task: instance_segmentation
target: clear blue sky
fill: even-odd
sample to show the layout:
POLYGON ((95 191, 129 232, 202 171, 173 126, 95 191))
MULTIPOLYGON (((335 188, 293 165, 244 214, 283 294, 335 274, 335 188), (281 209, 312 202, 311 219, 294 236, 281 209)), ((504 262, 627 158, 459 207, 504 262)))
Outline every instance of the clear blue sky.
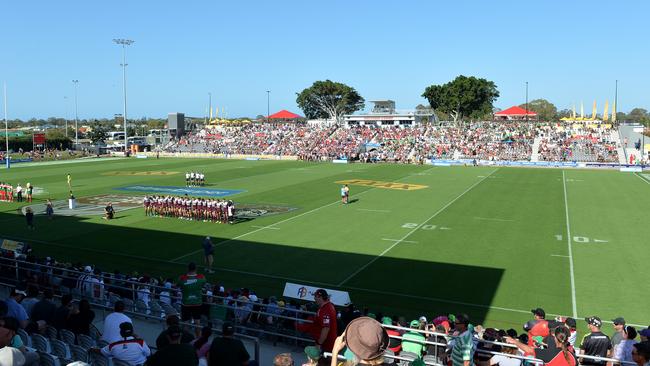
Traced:
POLYGON ((427 85, 447 82, 460 74, 479 76, 495 81, 501 94, 495 106, 503 108, 524 102, 524 81, 530 82, 529 99, 547 98, 561 109, 583 101, 588 112, 596 98, 601 112, 605 99, 613 100, 615 79, 619 79, 620 110, 650 106, 648 91, 650 84, 648 15, 650 11, 649 1, 448 1, 368 1, 364 0, 292 1, 35 1, 5 1, 0 7, 2 26, 0 33, 0 80, 8 83, 9 118, 73 117, 73 79, 79 79, 79 117, 111 117, 122 110, 121 49, 110 41, 114 38, 130 38, 136 41, 128 50, 129 117, 162 117, 175 110, 191 116, 204 116, 210 91, 214 106, 227 107, 228 117, 266 115, 266 90, 271 90, 271 113, 284 108, 301 113, 295 104, 295 94, 315 81, 327 78, 354 86, 366 100, 388 98, 396 100, 398 108, 411 108, 425 101, 420 96, 427 85))

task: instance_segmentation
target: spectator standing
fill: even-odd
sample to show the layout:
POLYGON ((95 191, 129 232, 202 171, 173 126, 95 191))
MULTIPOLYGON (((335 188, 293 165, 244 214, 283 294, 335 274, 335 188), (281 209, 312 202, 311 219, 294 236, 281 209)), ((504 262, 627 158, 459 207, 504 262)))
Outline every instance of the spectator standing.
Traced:
MULTIPOLYGON (((388 349, 392 351, 397 355, 401 350, 401 346, 402 340, 395 338, 390 338, 390 336, 402 336, 396 329, 386 328, 386 331, 389 336, 389 344, 388 349)), ((395 325, 390 317, 382 317, 382 324, 387 325, 395 325)))
POLYGON ((234 327, 232 323, 224 322, 222 329, 222 337, 215 338, 212 343, 208 353, 208 366, 244 366, 249 365, 250 356, 241 341, 233 338, 234 332, 234 327))
POLYGON ((147 362, 147 366, 195 366, 199 364, 199 359, 195 350, 191 345, 180 342, 183 334, 181 327, 177 325, 175 325, 168 328, 166 335, 168 343, 166 347, 157 351, 147 362))
POLYGON ((632 354, 633 348, 633 344, 635 343, 635 339, 637 335, 637 332, 635 328, 631 326, 624 327, 624 338, 619 344, 614 347, 614 353, 613 357, 620 361, 624 361, 633 362, 632 354))
POLYGON ((131 322, 124 322, 119 325, 120 335, 121 339, 111 343, 100 349, 94 348, 89 349, 91 352, 100 353, 105 356, 114 358, 127 363, 132 366, 143 365, 151 354, 151 352, 148 346, 144 340, 137 338, 134 332, 133 326, 131 322))
POLYGON ((420 320, 412 320, 409 325, 413 331, 408 331, 402 335, 403 339, 401 344, 402 352, 410 352, 414 353, 421 358, 426 349, 425 338, 423 334, 415 331, 419 329, 420 325, 420 320))
POLYGON ((213 263, 214 247, 213 243, 210 237, 208 235, 203 241, 202 246, 204 253, 204 260, 206 267, 206 272, 209 273, 214 273, 214 270, 212 268, 213 263))
POLYGON ((25 309, 20 303, 27 295, 25 291, 15 288, 11 292, 9 299, 5 300, 7 307, 7 311, 6 316, 15 318, 19 323, 20 328, 24 329, 27 325, 29 318, 25 309))
POLYGON ((531 310, 532 314, 534 315, 534 319, 527 322, 523 327, 526 332, 528 332, 528 346, 534 346, 534 337, 542 336, 540 337, 544 338, 550 335, 549 324, 547 320, 545 320, 545 311, 541 308, 536 308, 531 310))
POLYGON ((612 320, 614 330, 615 330, 611 337, 611 341, 613 349, 615 350, 618 344, 624 339, 625 335, 625 328, 626 323, 624 317, 618 317, 612 320))
POLYGON ((473 357, 476 347, 473 335, 473 326, 469 322, 468 316, 464 314, 460 314, 455 317, 455 338, 452 340, 450 345, 451 349, 452 366, 474 366, 473 357))
MULTIPOLYGON (((591 333, 584 337, 580 346, 581 354, 584 355, 602 357, 607 357, 611 355, 612 347, 610 338, 601 331, 602 322, 600 318, 595 316, 585 318, 591 333)), ((595 360, 588 358, 580 358, 580 365, 588 365, 601 366, 606 364, 606 361, 595 360)))
POLYGON ((337 319, 335 307, 329 300, 329 294, 323 289, 318 289, 314 294, 314 298, 316 303, 319 307, 316 318, 316 333, 319 337, 315 339, 317 346, 321 348, 321 351, 328 352, 332 352, 333 347, 337 336, 337 319))
MULTIPOLYGON (((203 274, 198 274, 197 271, 196 264, 192 262, 188 264, 188 272, 179 278, 179 286, 182 292, 181 311, 181 321, 192 321, 196 326, 200 326, 200 322, 202 314, 203 294, 203 288, 207 281, 203 274)), ((200 330, 201 329, 197 327, 196 331, 197 337, 200 330)))
POLYGON ((28 230, 33 230, 35 229, 34 224, 34 214, 30 206, 25 209, 25 216, 28 230))
POLYGON ((53 293, 51 289, 45 289, 43 293, 43 298, 35 304, 32 308, 31 319, 36 322, 40 321, 44 321, 48 325, 52 325, 55 313, 57 308, 53 301, 53 293))
POLYGON ((50 199, 47 199, 46 208, 46 214, 49 220, 50 220, 53 218, 54 214, 53 204, 50 199))
POLYGON ((111 343, 116 342, 122 339, 120 331, 120 325, 126 322, 131 323, 133 322, 128 316, 124 314, 125 306, 124 302, 120 301, 116 301, 114 307, 114 311, 106 316, 104 323, 103 331, 102 335, 102 339, 110 344, 111 343))

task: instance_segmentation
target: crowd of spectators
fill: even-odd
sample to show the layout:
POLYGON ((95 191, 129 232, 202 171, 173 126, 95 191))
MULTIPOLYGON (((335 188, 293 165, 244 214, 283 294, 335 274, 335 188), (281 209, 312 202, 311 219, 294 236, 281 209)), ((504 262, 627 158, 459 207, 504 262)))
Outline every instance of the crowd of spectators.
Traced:
MULTIPOLYGON (((610 337, 602 332, 602 319, 595 316, 584 319, 591 333, 582 336, 577 333, 576 319, 559 317, 548 321, 543 308, 532 309, 533 319, 524 325, 522 330, 486 328, 475 324, 464 314, 436 314, 428 320, 424 315, 410 321, 404 317, 379 313, 349 305, 337 309, 330 301, 326 290, 315 291, 314 302, 301 305, 293 300, 284 301, 273 296, 262 298, 250 289, 227 289, 221 285, 208 283, 192 263, 178 281, 136 273, 124 275, 117 271, 106 273, 89 265, 59 263, 51 258, 40 260, 30 256, 18 271, 21 282, 0 305, 0 343, 5 328, 13 340, 19 328, 34 334, 45 334, 49 328, 92 336, 103 342, 90 351, 123 360, 133 366, 145 362, 149 365, 188 365, 255 364, 241 342, 233 337, 235 331, 262 336, 263 330, 278 334, 286 334, 285 338, 273 335, 275 341, 287 340, 294 336, 314 341, 304 350, 312 365, 321 364, 330 353, 345 356, 347 366, 359 363, 382 364, 390 355, 414 360, 412 365, 422 365, 419 360, 455 366, 491 365, 520 366, 529 356, 548 364, 605 366, 605 362, 595 361, 585 356, 613 357, 621 361, 635 362, 640 366, 647 366, 650 329, 637 329, 626 324, 623 318, 612 319, 614 330, 610 337), (155 353, 138 337, 128 310, 164 319, 168 327, 157 337, 155 353), (113 311, 105 317, 102 331, 93 327, 95 316, 90 303, 114 307, 113 311), (195 313, 174 305, 188 305, 188 293, 200 296, 195 313), (172 305, 169 309, 181 308, 180 312, 155 312, 153 303, 172 305), (213 324, 209 321, 220 321, 223 334, 218 337, 212 337, 213 324), (194 333, 180 323, 194 318, 199 321, 194 333), (189 289, 183 282, 189 276, 201 280, 189 282, 200 285, 189 289), (60 303, 53 299, 60 296, 60 303)), ((17 341, 0 345, 17 348, 26 361, 37 364, 39 355, 24 349, 17 341)), ((16 266, 0 264, 0 277, 7 279, 16 278, 16 266)), ((277 355, 274 365, 290 364, 291 354, 277 355)))
POLYGON ((222 126, 196 131, 168 143, 163 149, 168 152, 195 152, 199 153, 295 156, 302 160, 314 161, 340 159, 358 160, 364 162, 390 162, 409 163, 420 162, 426 159, 471 159, 493 161, 529 161, 533 154, 533 147, 536 137, 540 141, 538 149, 540 160, 558 162, 567 161, 608 162, 618 162, 617 144, 612 137, 612 128, 606 125, 578 125, 551 123, 477 121, 458 124, 431 124, 407 127, 385 126, 355 126, 348 128, 340 126, 325 127, 291 123, 277 124, 248 124, 241 126, 222 126))

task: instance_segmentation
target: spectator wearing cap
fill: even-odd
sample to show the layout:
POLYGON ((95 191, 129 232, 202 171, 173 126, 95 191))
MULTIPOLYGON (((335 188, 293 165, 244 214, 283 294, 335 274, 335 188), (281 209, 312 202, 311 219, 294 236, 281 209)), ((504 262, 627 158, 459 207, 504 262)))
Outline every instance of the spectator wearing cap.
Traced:
POLYGON ((473 331, 473 327, 469 322, 469 317, 465 314, 460 314, 455 317, 454 326, 455 324, 455 338, 453 338, 450 345, 451 351, 452 366, 474 366, 473 357, 477 345, 474 342, 473 331))
POLYGON ((304 352, 307 358, 307 362, 302 364, 302 366, 316 366, 318 365, 321 358, 321 354, 320 350, 316 347, 312 346, 309 346, 305 347, 304 352))
MULTIPOLYGON (((401 351, 401 346, 402 340, 397 338, 390 337, 390 336, 394 336, 399 337, 402 335, 395 329, 385 328, 387 333, 389 336, 389 343, 388 349, 392 351, 396 354, 401 351)), ((388 317, 382 317, 382 324, 387 325, 394 325, 392 318, 388 317)))
POLYGON ((168 343, 166 347, 157 351, 147 362, 147 366, 195 366, 200 362, 195 349, 191 345, 181 342, 183 331, 179 325, 173 325, 167 329, 166 335, 168 343))
POLYGON ((27 295, 25 291, 17 288, 14 288, 11 293, 9 298, 5 300, 7 307, 7 311, 6 316, 15 318, 19 323, 20 328, 24 329, 27 326, 29 318, 25 309, 20 303, 27 295))
POLYGON ((650 366, 650 342, 646 341, 638 343, 633 345, 632 356, 635 363, 639 366, 650 366))
POLYGON ((389 344, 389 337, 386 331, 378 321, 368 317, 360 317, 351 321, 346 328, 342 335, 336 338, 332 351, 331 366, 335 366, 339 363, 337 359, 340 352, 346 347, 355 356, 355 360, 360 364, 369 365, 381 365, 384 361, 383 355, 389 344))
POLYGON ((565 325, 569 328, 570 332, 569 342, 571 346, 575 348, 578 333, 577 332, 577 324, 575 319, 573 318, 566 318, 565 321, 565 325))
POLYGON ((233 338, 234 332, 234 325, 229 322, 225 322, 222 327, 222 336, 214 339, 208 352, 208 366, 244 366, 249 365, 250 356, 241 340, 233 338))
POLYGON ((650 326, 649 328, 643 329, 640 332, 639 330, 639 334, 641 342, 645 342, 649 341, 650 337, 650 326))
POLYGON ((624 318, 622 317, 618 317, 614 319, 612 319, 613 326, 615 331, 614 332, 611 337, 611 341, 613 349, 615 350, 616 346, 624 339, 625 333, 625 328, 626 323, 624 318))
POLYGON ((637 335, 637 332, 635 328, 631 326, 626 326, 624 329, 624 337, 622 341, 618 345, 614 346, 613 357, 621 361, 627 361, 632 362, 632 352, 633 348, 632 347, 635 342, 635 339, 637 335))
MULTIPOLYGON (((176 326, 180 326, 180 318, 175 314, 171 314, 166 317, 165 323, 166 321, 167 328, 160 333, 156 340, 156 348, 159 350, 163 349, 169 344, 169 340, 168 333, 170 329, 176 326)), ((186 344, 190 344, 194 339, 193 335, 187 331, 183 330, 181 338, 181 343, 186 344)))
POLYGON ((568 328, 563 326, 555 328, 551 337, 552 344, 550 341, 547 348, 535 348, 512 337, 506 337, 506 342, 514 345, 523 352, 526 356, 533 356, 538 359, 544 361, 544 365, 553 366, 576 366, 578 363, 571 349, 569 348, 568 339, 570 335, 568 328))
POLYGON ((104 324, 103 331, 101 339, 109 343, 117 342, 122 338, 120 334, 120 325, 125 322, 132 323, 132 320, 128 316, 124 314, 125 306, 124 302, 120 301, 116 301, 114 307, 114 311, 106 316, 104 320, 104 324))
POLYGON ((121 339, 111 343, 100 349, 94 348, 90 348, 90 352, 100 353, 105 356, 114 358, 127 363, 132 366, 143 365, 151 354, 151 352, 145 341, 136 337, 133 326, 131 322, 124 322, 119 325, 120 335, 121 339))
POLYGON ((294 366, 294 361, 291 354, 289 353, 282 353, 275 356, 273 362, 273 366, 294 366))
MULTIPOLYGON (((603 357, 607 357, 611 355, 612 347, 610 338, 601 331, 602 322, 600 318, 596 316, 584 318, 587 323, 590 333, 583 338, 580 348, 581 355, 603 357)), ((590 365, 601 366, 606 364, 606 361, 596 360, 589 358, 580 358, 580 365, 590 365)))
POLYGON ((315 340, 317 345, 322 351, 331 352, 333 348, 337 335, 337 317, 335 307, 329 300, 329 294, 323 289, 318 289, 314 294, 314 298, 316 303, 319 307, 316 318, 316 331, 317 337, 315 340))
POLYGON ((425 338, 423 334, 416 331, 420 329, 421 322, 418 320, 412 320, 409 325, 412 330, 407 332, 402 335, 402 345, 401 343, 402 352, 410 352, 415 354, 421 358, 426 349, 425 338))
POLYGON ((544 338, 550 335, 549 324, 545 317, 546 316, 545 311, 541 308, 536 308, 531 310, 532 314, 534 315, 534 319, 529 321, 524 325, 523 329, 528 332, 529 346, 534 346, 534 341, 535 337, 540 337, 544 338))

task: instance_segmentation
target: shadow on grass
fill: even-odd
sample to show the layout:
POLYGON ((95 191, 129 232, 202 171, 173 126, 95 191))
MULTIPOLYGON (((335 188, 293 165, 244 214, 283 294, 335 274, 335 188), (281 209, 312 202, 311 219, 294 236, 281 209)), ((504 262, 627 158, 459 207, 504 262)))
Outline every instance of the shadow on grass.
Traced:
MULTIPOLYGON (((208 275, 209 280, 229 288, 247 287, 255 289, 260 295, 281 295, 286 282, 290 282, 348 291, 352 300, 376 312, 413 316, 467 312, 477 324, 483 322, 503 275, 504 269, 426 261, 416 258, 394 258, 390 252, 379 258, 371 255, 295 246, 278 243, 245 240, 245 235, 240 235, 241 239, 212 236, 215 246, 215 274, 208 275)), ((165 219, 151 218, 160 221, 160 228, 156 230, 120 226, 119 221, 91 220, 87 218, 57 216, 52 221, 38 215, 35 220, 36 231, 27 231, 24 217, 0 212, 0 220, 4 225, 0 238, 19 240, 31 245, 37 257, 51 256, 60 261, 95 265, 105 271, 119 270, 126 274, 135 271, 141 274, 175 278, 184 272, 188 263, 193 260, 201 267, 203 263, 201 244, 205 235, 165 231, 165 219)), ((340 245, 342 251, 351 247, 340 245)))

